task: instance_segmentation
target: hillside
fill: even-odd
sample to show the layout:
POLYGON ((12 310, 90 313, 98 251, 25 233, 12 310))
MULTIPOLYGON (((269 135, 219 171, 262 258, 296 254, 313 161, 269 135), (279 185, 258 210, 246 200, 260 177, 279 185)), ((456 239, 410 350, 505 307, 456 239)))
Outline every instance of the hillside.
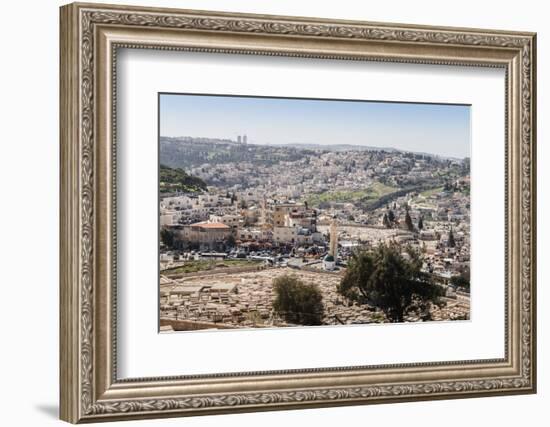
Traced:
POLYGON ((175 192, 202 192, 207 190, 206 184, 202 179, 188 174, 183 170, 179 168, 173 168, 160 164, 160 193, 175 192))
POLYGON ((318 156, 320 151, 284 146, 270 146, 238 144, 229 140, 221 140, 202 138, 176 138, 160 137, 160 162, 171 167, 187 168, 196 167, 203 164, 209 165, 249 163, 260 166, 269 166, 284 162, 294 162, 300 160, 306 155, 318 156))
POLYGON ((383 148, 372 146, 341 144, 326 145, 312 144, 297 144, 269 145, 241 144, 231 140, 199 137, 161 137, 160 139, 160 163, 170 167, 188 169, 206 165, 213 166, 225 164, 250 164, 254 166, 273 166, 283 162, 296 162, 308 157, 319 157, 325 153, 331 152, 368 153, 406 153, 411 156, 429 157, 439 161, 445 159, 432 154, 406 152, 389 147, 383 148))

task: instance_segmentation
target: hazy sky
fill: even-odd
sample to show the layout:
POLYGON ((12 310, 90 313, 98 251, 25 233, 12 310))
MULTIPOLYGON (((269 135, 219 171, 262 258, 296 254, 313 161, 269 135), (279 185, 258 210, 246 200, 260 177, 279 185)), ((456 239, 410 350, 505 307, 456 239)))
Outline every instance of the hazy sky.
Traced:
POLYGON ((388 147, 417 152, 425 152, 450 157, 470 157, 470 107, 462 105, 389 103, 385 102, 323 100, 226 96, 160 94, 160 136, 186 136, 236 139, 238 135, 247 134, 249 144, 294 144, 301 143, 326 145, 335 144, 346 144, 388 147))

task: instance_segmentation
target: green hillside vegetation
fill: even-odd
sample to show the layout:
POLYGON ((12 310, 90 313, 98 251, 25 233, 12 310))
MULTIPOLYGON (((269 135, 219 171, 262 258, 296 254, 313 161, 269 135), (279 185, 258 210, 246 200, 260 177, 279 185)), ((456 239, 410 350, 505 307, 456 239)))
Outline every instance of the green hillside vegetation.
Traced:
POLYGON ((289 162, 299 161, 306 156, 318 156, 316 151, 284 146, 251 145, 239 144, 228 141, 201 138, 182 140, 160 137, 160 157, 161 163, 169 166, 186 168, 206 163, 210 165, 251 163, 259 166, 272 166, 284 161, 289 162))
POLYGON ((352 202, 360 200, 370 200, 377 199, 398 189, 388 186, 379 182, 375 182, 373 185, 363 190, 345 191, 331 191, 323 193, 313 194, 307 197, 306 200, 310 206, 319 206, 320 203, 327 202, 339 202, 341 203, 352 202))
POLYGON ((443 191, 443 186, 439 186, 439 187, 434 188, 420 193, 421 196, 425 198, 428 198, 434 195, 443 191))
POLYGON ((161 193, 176 192, 202 192, 207 190, 206 184, 202 179, 188 174, 183 170, 179 168, 171 168, 161 164, 160 167, 160 173, 159 184, 161 193))

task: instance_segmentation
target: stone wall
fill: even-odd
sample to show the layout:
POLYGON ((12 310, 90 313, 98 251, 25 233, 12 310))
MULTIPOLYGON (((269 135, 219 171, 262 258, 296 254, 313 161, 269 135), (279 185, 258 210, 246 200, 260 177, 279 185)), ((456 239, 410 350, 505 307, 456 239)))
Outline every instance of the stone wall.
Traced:
POLYGON ((160 326, 171 326, 174 331, 189 331, 205 329, 235 329, 235 327, 230 325, 219 323, 205 322, 185 320, 178 320, 167 318, 160 318, 160 326))

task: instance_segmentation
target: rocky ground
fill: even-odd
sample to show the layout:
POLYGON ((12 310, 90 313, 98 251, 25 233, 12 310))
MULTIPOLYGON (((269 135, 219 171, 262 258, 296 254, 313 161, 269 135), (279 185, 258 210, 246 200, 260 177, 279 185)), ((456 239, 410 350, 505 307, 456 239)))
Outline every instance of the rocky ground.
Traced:
MULTIPOLYGON (((315 283, 322 292, 325 311, 323 325, 362 324, 387 321, 383 313, 374 307, 353 303, 338 294, 336 290, 341 278, 340 274, 334 273, 305 271, 288 268, 273 268, 259 271, 233 274, 220 274, 204 277, 183 278, 176 281, 164 279, 161 284, 161 318, 230 325, 234 327, 270 327, 289 326, 272 311, 272 301, 274 297, 272 283, 274 279, 286 274, 294 275, 306 283, 315 283)), ((433 320, 469 319, 469 298, 448 298, 443 308, 434 307, 432 311, 433 320)), ((418 316, 408 316, 405 321, 419 321, 418 316)))

